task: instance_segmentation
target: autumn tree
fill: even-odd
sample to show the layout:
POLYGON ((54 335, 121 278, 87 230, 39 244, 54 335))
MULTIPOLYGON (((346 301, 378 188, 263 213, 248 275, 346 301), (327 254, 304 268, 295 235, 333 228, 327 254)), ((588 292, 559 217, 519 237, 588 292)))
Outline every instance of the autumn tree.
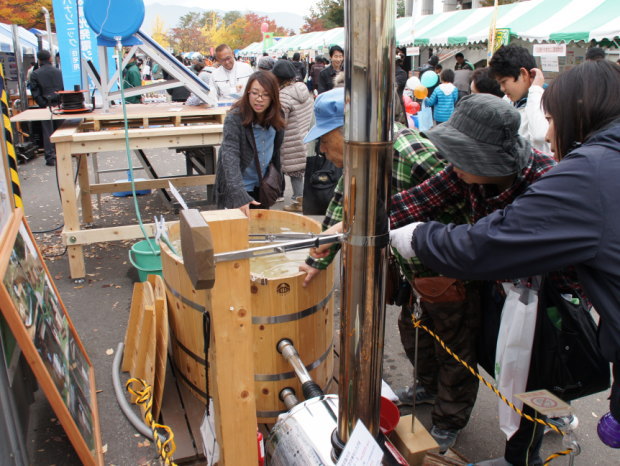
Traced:
POLYGON ((259 16, 255 13, 247 13, 244 17, 246 24, 246 28, 242 36, 242 43, 246 45, 246 46, 254 42, 262 41, 262 36, 261 27, 262 23, 268 23, 268 32, 273 32, 275 36, 285 36, 294 35, 294 31, 278 26, 274 20, 266 16, 259 16))
POLYGON ((164 48, 168 48, 170 44, 167 32, 164 28, 164 23, 162 19, 157 14, 155 21, 152 31, 151 36, 154 40, 164 48))
POLYGON ((50 13, 52 26, 54 26, 53 10, 52 5, 52 0, 40 0, 36 1, 30 0, 8 0, 0 2, 0 22, 8 24, 15 24, 23 27, 27 29, 34 28, 45 30, 46 28, 45 19, 40 7, 45 7, 50 13))
POLYGON ((208 18, 206 14, 195 12, 189 12, 181 17, 177 27, 171 29, 168 35, 171 47, 177 52, 201 51, 206 49, 208 45, 202 32, 208 18))

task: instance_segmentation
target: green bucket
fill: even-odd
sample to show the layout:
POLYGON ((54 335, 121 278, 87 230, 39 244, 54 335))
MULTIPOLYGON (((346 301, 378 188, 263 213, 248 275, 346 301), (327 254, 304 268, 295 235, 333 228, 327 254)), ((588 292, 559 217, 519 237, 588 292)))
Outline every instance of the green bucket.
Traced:
POLYGON ((132 265, 138 270, 139 280, 142 282, 146 281, 148 274, 158 275, 162 276, 162 264, 159 245, 153 240, 142 240, 132 245, 132 246, 129 252, 129 259, 132 265))

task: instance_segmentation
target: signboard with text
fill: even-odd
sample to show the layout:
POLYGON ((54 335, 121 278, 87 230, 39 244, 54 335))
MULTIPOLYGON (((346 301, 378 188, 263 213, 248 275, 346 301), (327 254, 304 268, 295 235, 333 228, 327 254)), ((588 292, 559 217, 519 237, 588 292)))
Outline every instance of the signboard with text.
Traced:
MULTIPOLYGON (((84 15, 84 0, 53 0, 53 6, 57 37, 60 54, 62 75, 65 90, 72 90, 75 85, 82 85, 80 55, 93 63, 96 69, 99 69, 96 33, 89 26, 84 15)), ((107 52, 112 53, 111 49, 107 52)))
POLYGON ((566 56, 566 44, 533 44, 533 56, 566 56))

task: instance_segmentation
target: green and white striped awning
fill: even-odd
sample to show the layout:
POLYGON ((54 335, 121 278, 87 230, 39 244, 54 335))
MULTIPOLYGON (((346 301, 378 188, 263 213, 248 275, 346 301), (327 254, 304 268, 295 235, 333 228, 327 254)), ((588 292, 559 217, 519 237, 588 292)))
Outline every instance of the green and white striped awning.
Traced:
MULTIPOLYGON (((510 29, 512 36, 530 42, 565 42, 614 40, 620 36, 620 0, 530 0, 499 6, 496 27, 510 29)), ((489 28, 493 13, 493 7, 470 9, 411 18, 398 18, 395 25, 397 45, 436 46, 456 46, 486 42, 489 34, 489 28)), ((326 31, 314 32, 282 38, 267 51, 272 54, 283 53, 290 51, 317 50, 334 45, 344 46, 345 35, 344 28, 337 28, 326 31)))
MULTIPOLYGON (((546 42, 599 41, 606 39, 613 40, 620 35, 620 0, 532 0, 499 6, 496 27, 510 29, 512 35, 526 41, 546 42)), ((415 18, 402 18, 397 20, 397 45, 438 46, 463 45, 484 42, 488 39, 490 24, 494 8, 488 7, 469 10, 461 10, 415 18)))

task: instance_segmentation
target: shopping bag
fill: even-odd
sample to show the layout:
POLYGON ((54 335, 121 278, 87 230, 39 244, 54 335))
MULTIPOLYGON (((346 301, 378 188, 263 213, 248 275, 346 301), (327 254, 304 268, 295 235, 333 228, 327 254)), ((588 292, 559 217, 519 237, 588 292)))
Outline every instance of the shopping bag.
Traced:
POLYGON ((424 104, 423 100, 421 110, 417 113, 418 119, 418 128, 421 132, 425 131, 429 129, 433 126, 433 118, 432 109, 424 104))
MULTIPOLYGON (((523 282, 503 284, 507 296, 503 307, 497 343, 495 365, 495 375, 497 388, 508 400, 512 401, 517 408, 522 409, 523 403, 513 396, 525 392, 528 379, 533 340, 535 331, 538 300, 538 290, 528 287, 523 282)), ((520 416, 502 401, 498 399, 500 428, 509 440, 518 429, 520 421, 520 416)))

